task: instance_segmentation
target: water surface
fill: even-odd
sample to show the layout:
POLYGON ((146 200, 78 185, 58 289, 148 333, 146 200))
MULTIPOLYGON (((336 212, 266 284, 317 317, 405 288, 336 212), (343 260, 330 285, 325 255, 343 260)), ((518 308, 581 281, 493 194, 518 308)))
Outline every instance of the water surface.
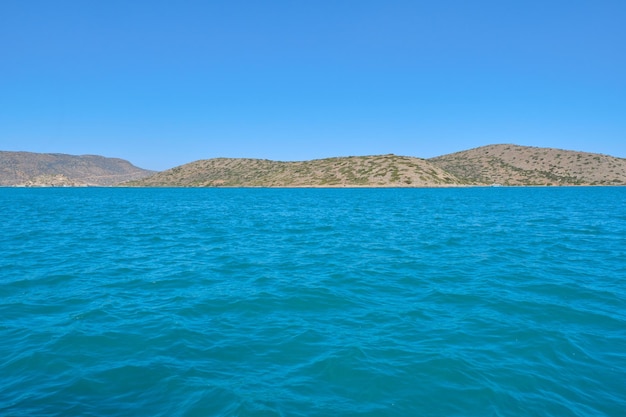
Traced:
POLYGON ((419 416, 621 416, 626 408, 626 188, 501 188, 447 189, 0 189, 0 414, 6 416, 419 416))

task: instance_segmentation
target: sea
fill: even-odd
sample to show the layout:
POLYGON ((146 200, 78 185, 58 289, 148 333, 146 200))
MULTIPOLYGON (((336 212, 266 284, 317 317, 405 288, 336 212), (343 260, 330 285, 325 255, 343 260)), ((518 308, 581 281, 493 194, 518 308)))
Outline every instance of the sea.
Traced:
POLYGON ((39 416, 626 416, 626 187, 469 187, 433 189, 0 188, 0 416, 39 416))

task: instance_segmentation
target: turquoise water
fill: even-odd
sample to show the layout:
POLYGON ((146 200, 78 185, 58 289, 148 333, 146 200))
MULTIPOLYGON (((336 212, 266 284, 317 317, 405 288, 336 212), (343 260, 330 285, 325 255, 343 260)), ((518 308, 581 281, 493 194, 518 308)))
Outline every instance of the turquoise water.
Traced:
POLYGON ((623 416, 626 409, 626 188, 501 188, 445 189, 0 189, 0 416, 623 416))

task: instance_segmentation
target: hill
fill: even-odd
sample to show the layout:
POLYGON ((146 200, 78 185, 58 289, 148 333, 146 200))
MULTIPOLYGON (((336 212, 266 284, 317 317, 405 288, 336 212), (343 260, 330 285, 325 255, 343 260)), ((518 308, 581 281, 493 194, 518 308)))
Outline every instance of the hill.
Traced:
POLYGON ((282 162, 269 160, 220 158, 196 161, 123 185, 134 186, 214 187, 219 186, 242 187, 427 187, 500 184, 505 185, 626 185, 626 159, 591 153, 513 145, 490 145, 429 159, 393 155, 342 157, 296 162, 282 162))
POLYGON ((239 158, 219 158, 196 161, 158 173, 141 169, 124 160, 92 155, 76 156, 61 154, 46 154, 23 152, 0 152, 0 186, 108 186, 120 184, 126 186, 189 187, 431 187, 498 184, 505 185, 626 185, 626 159, 606 155, 574 151, 503 144, 485 146, 428 159, 393 155, 339 157, 295 162, 287 162, 239 158))
POLYGON ((483 185, 496 183, 506 185, 626 185, 626 159, 606 155, 549 148, 532 147, 513 145, 490 145, 429 159, 433 164, 470 184, 483 185))
POLYGON ((93 155, 73 156, 75 155, 22 152, 12 152, 0 151, 0 186, 108 186, 127 181, 140 179, 150 175, 155 172, 136 167, 129 162, 118 158, 109 158, 93 155))
POLYGON ((240 159, 220 158, 197 161, 158 173, 150 177, 126 184, 134 186, 179 186, 190 187, 199 186, 206 187, 219 186, 242 187, 409 187, 442 186, 458 184, 460 180, 442 169, 423 159, 392 155, 343 157, 297 162, 284 162, 254 159, 240 159))

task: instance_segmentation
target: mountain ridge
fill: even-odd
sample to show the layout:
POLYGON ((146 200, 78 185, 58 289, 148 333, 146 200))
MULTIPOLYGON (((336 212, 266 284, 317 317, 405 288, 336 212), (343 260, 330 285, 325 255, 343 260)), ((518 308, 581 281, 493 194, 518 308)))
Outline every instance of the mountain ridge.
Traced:
POLYGON ((198 160, 159 172, 142 169, 121 158, 109 158, 97 155, 70 155, 57 153, 43 154, 39 153, 0 151, 0 186, 117 186, 140 187, 403 187, 444 187, 500 185, 522 186, 539 185, 626 185, 626 159, 602 154, 543 147, 534 147, 509 144, 492 144, 426 159, 410 156, 380 155, 335 157, 302 161, 274 161, 266 159, 238 158, 215 158, 198 160))
POLYGON ((511 144, 496 144, 474 148, 429 159, 439 167, 462 178, 471 184, 481 185, 495 183, 506 185, 626 185, 626 159, 603 154, 566 150, 556 148, 523 146, 511 144))
POLYGON ((244 158, 217 158, 194 161, 156 174, 141 180, 123 184, 130 186, 216 187, 220 186, 233 187, 431 187, 503 185, 626 185, 626 159, 599 154, 550 148, 534 147, 506 144, 494 144, 427 159, 389 154, 383 155, 338 157, 291 162, 244 158))
POLYGON ((155 173, 135 166, 128 161, 118 158, 112 158, 96 155, 71 155, 60 153, 38 153, 19 151, 0 151, 0 186, 112 186, 123 182, 140 179, 155 173))
POLYGON ((238 187, 365 187, 388 186, 394 184, 409 186, 451 185, 461 181, 454 176, 420 158, 390 155, 336 157, 304 161, 290 162, 243 158, 217 158, 196 161, 158 173, 141 181, 132 182, 127 185, 158 186, 223 186, 238 187))

